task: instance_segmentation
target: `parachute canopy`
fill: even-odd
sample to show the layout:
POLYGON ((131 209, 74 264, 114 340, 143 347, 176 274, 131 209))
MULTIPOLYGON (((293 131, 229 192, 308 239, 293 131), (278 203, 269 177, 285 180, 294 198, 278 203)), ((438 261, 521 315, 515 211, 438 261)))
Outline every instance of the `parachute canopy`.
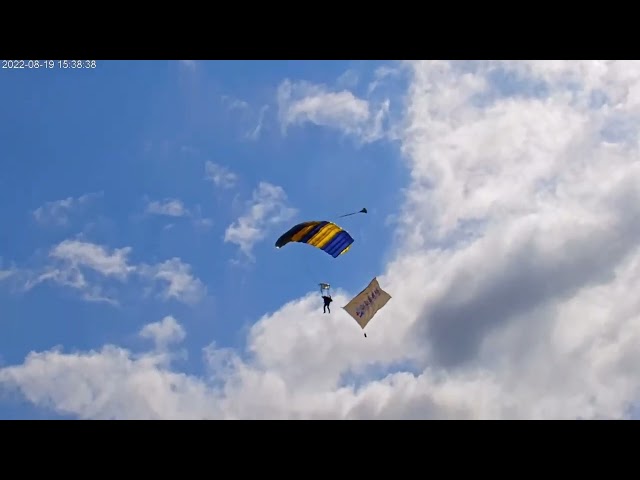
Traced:
POLYGON ((309 221, 295 225, 281 236, 275 243, 276 248, 280 248, 291 242, 304 243, 320 249, 335 258, 349 250, 354 240, 350 234, 334 223, 327 221, 309 221))
POLYGON ((375 315, 392 297, 380 287, 376 277, 374 278, 364 290, 350 300, 348 304, 342 307, 348 314, 352 316, 363 330, 375 315))

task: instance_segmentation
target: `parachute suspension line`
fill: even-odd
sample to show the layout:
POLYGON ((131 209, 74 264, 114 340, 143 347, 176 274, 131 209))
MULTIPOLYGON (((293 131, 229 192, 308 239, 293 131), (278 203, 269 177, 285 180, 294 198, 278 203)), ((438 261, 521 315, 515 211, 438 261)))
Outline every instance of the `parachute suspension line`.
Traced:
POLYGON ((321 295, 325 295, 322 285, 328 285, 329 287, 329 284, 319 283, 319 280, 325 280, 327 279, 318 279, 318 275, 314 275, 311 271, 307 259, 306 259, 301 262, 305 271, 305 273, 310 282, 311 283, 315 283, 320 287, 321 295))
POLYGON ((309 281, 313 283, 317 283, 318 279, 316 277, 311 271, 307 262, 307 260, 304 260, 301 262, 304 268, 305 272, 306 275, 309 281))
MULTIPOLYGON (((279 249, 293 242, 306 244, 319 250, 324 255, 328 255, 334 259, 347 252, 350 248, 354 241, 353 237, 348 232, 338 225, 332 222, 325 220, 313 220, 299 223, 291 228, 280 236, 276 241, 274 246, 279 249)), ((313 283, 317 285, 320 281, 332 281, 327 278, 319 278, 309 272, 307 261, 314 257, 305 258, 297 264, 304 263, 304 268, 313 279, 313 283)))
MULTIPOLYGON (((274 246, 279 249, 292 242, 306 244, 319 250, 335 259, 349 250, 354 242, 354 238, 349 233, 337 224, 327 220, 313 220, 301 222, 295 225, 281 235, 276 241, 274 246)), ((313 283, 318 284, 319 281, 332 281, 328 278, 318 278, 309 271, 307 260, 311 260, 306 258, 299 262, 304 264, 304 269, 313 279, 313 283)), ((358 211, 343 216, 353 215, 360 213, 367 213, 366 207, 358 211)), ((321 287, 321 293, 325 294, 325 288, 321 287)), ((327 287, 327 294, 330 290, 327 287)))

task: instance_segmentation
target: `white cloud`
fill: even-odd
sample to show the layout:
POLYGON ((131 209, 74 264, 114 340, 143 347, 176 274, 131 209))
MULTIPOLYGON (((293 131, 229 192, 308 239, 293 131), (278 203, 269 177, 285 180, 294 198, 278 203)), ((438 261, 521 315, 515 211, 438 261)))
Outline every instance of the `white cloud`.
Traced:
POLYGON ((213 220, 209 218, 200 218, 202 219, 198 219, 194 220, 196 226, 202 228, 206 229, 210 228, 213 224, 213 220))
MULTIPOLYGON (((338 309, 326 316, 317 295, 296 300, 259 320, 249 331, 246 356, 212 345, 203 352, 210 372, 201 378, 176 373, 174 367, 149 353, 138 355, 109 345, 99 352, 63 354, 60 350, 31 354, 23 364, 0 369, 0 383, 20 389, 32 403, 87 418, 625 418, 639 397, 640 299, 633 293, 640 278, 640 230, 636 221, 640 212, 640 172, 635 85, 640 83, 639 62, 445 62, 414 62, 401 140, 411 179, 402 211, 396 256, 378 278, 393 298, 369 325, 366 340, 353 320, 338 309), (634 127, 612 138, 609 131, 622 117, 634 127), (594 105, 593 96, 597 89, 607 100, 594 105)), ((335 305, 344 305, 349 295, 336 291, 335 305)))
POLYGON ((182 201, 178 199, 165 199, 162 201, 151 201, 147 203, 146 212, 150 214, 178 217, 189 216, 190 214, 189 210, 184 205, 182 201))
POLYGON ((226 105, 229 110, 247 110, 250 108, 248 103, 246 101, 230 96, 226 95, 222 95, 221 98, 222 103, 226 105))
POLYGON ((231 171, 226 167, 207 160, 205 164, 205 178, 213 182, 217 187, 224 188, 230 188, 236 185, 238 178, 237 174, 231 171))
POLYGON ((193 210, 192 218, 193 224, 196 228, 207 229, 211 227, 214 223, 212 219, 203 217, 202 213, 202 209, 200 205, 196 205, 193 210))
POLYGON ((253 246, 258 242, 265 238, 269 228, 291 219, 296 214, 296 209, 289 207, 286 194, 282 187, 265 182, 260 182, 258 186, 254 191, 246 212, 228 227, 225 232, 224 241, 237 244, 242 252, 251 258, 253 246))
MULTIPOLYGON (((92 301, 101 301, 117 304, 114 293, 106 295, 104 280, 109 279, 124 283, 133 275, 144 282, 161 285, 160 297, 166 300, 173 299, 191 305, 201 300, 206 293, 206 288, 202 282, 191 273, 191 266, 183 262, 178 258, 172 258, 154 265, 140 264, 136 265, 128 263, 128 256, 133 251, 131 247, 110 249, 104 246, 80 240, 65 240, 51 249, 49 255, 55 264, 46 266, 38 273, 30 275, 24 286, 24 290, 29 290, 42 283, 48 281, 81 291, 85 300, 92 301), (93 281, 87 278, 89 271, 95 275, 93 281)), ((111 287, 111 291, 115 292, 115 287, 111 287)))
POLYGON ((142 338, 149 339, 153 341, 157 349, 161 350, 165 349, 168 345, 182 342, 186 337, 186 332, 182 326, 177 321, 173 316, 166 316, 159 322, 151 323, 146 325, 140 330, 139 334, 142 338))
POLYGON ((236 98, 232 96, 224 95, 221 98, 222 102, 228 110, 237 113, 241 118, 241 122, 244 126, 244 128, 249 128, 244 133, 243 137, 248 140, 255 141, 259 139, 264 127, 265 121, 265 116, 270 107, 267 105, 263 105, 257 110, 250 105, 247 101, 236 98), (247 126, 251 124, 251 128, 247 126))
POLYGON ((65 226, 69 224, 70 217, 73 213, 78 212, 96 198, 102 196, 102 192, 95 192, 82 195, 79 198, 69 197, 59 200, 47 202, 32 212, 34 218, 39 224, 44 225, 51 224, 59 226, 65 226))
POLYGON ((118 418, 133 419, 141 418, 150 419, 165 418, 168 411, 176 418, 198 418, 198 411, 206 411, 210 408, 206 403, 209 399, 205 388, 185 375, 157 370, 166 368, 166 356, 152 354, 135 357, 125 350, 109 345, 100 351, 93 351, 86 354, 65 354, 57 350, 41 353, 31 353, 26 360, 26 369, 7 368, 0 371, 0 381, 8 386, 18 385, 28 400, 43 406, 50 406, 61 412, 77 414, 81 418, 114 419, 118 418), (183 396, 186 391, 189 397, 186 402, 183 396))
MULTIPOLYGON (((176 373, 168 362, 170 355, 158 355, 154 352, 136 354, 114 346, 105 346, 102 350, 83 353, 67 353, 57 350, 28 355, 24 365, 0 369, 0 383, 7 387, 18 388, 35 404, 52 408, 59 412, 76 414, 81 418, 242 418, 331 417, 355 403, 348 391, 330 393, 338 386, 341 369, 347 364, 355 369, 362 368, 389 341, 381 336, 370 343, 362 337, 358 326, 336 315, 328 316, 324 322, 310 322, 321 311, 316 296, 287 305, 282 311, 264 318, 252 329, 249 348, 256 360, 246 363, 232 350, 211 345, 202 351, 209 373, 203 378, 176 373), (59 378, 59 382, 52 382, 50 378, 59 378), (327 341, 317 342, 324 335, 327 341)), ((338 295, 336 301, 345 301, 344 296, 338 295)))
POLYGON ((326 127, 334 128, 353 136, 362 142, 372 142, 383 138, 386 134, 383 122, 387 116, 390 104, 387 98, 374 107, 370 101, 357 97, 351 92, 347 90, 336 92, 329 91, 325 86, 312 84, 308 82, 292 82, 286 79, 278 88, 277 98, 279 110, 278 114, 282 131, 286 133, 289 126, 310 123, 326 127))
POLYGON ((292 82, 286 79, 278 88, 277 98, 279 109, 279 118, 283 132, 286 132, 289 126, 309 122, 317 125, 337 128, 349 134, 360 134, 371 117, 369 103, 365 100, 355 97, 351 92, 344 90, 337 92, 330 92, 324 86, 311 84, 307 82, 292 82))
POLYGON ((121 279, 125 278, 136 269, 129 265, 127 258, 131 251, 131 247, 117 248, 110 251, 106 247, 87 242, 76 240, 64 240, 53 248, 50 253, 51 257, 67 263, 73 267, 87 267, 105 276, 111 276, 121 279))
POLYGON ((347 88, 347 89, 356 87, 359 81, 359 76, 357 72, 353 69, 348 69, 342 74, 337 78, 336 85, 340 88, 347 88))
POLYGON ((268 105, 263 105, 260 109, 259 113, 258 118, 257 124, 254 129, 247 133, 246 136, 251 140, 256 140, 260 137, 263 127, 266 112, 268 111, 269 107, 268 105))
POLYGON ((96 281, 87 280, 87 273, 92 272, 100 276, 123 282, 136 270, 135 266, 130 265, 127 258, 131 251, 131 247, 110 250, 106 247, 89 242, 77 240, 64 240, 50 250, 49 255, 54 263, 45 267, 38 273, 29 273, 23 288, 27 291, 44 282, 52 282, 64 287, 75 289, 81 292, 84 299, 88 301, 104 302, 116 305, 118 301, 105 292, 103 286, 96 281))
POLYGON ((201 300, 206 293, 206 288, 200 280, 192 275, 190 265, 183 262, 178 258, 173 258, 153 266, 149 266, 145 265, 140 267, 140 274, 164 285, 161 295, 165 300, 174 299, 187 304, 194 304, 201 300))
POLYGON ((10 277, 14 276, 19 271, 14 267, 8 268, 8 269, 3 267, 3 260, 1 256, 0 259, 0 281, 2 281, 9 278, 10 277))
POLYGON ((14 274, 15 272, 11 270, 0 270, 0 281, 1 281, 8 278, 14 274))
POLYGON ((374 80, 369 84, 368 89, 368 93, 371 94, 372 93, 385 83, 398 77, 401 73, 400 67, 393 67, 384 65, 377 68, 374 73, 374 80))
POLYGON ((47 267, 44 271, 33 278, 29 278, 24 285, 24 289, 28 291, 41 283, 49 281, 61 286, 74 289, 80 291, 83 299, 90 302, 102 302, 114 305, 118 305, 118 301, 105 293, 101 285, 91 283, 87 280, 85 275, 79 267, 71 264, 62 266, 58 268, 54 267, 47 267))

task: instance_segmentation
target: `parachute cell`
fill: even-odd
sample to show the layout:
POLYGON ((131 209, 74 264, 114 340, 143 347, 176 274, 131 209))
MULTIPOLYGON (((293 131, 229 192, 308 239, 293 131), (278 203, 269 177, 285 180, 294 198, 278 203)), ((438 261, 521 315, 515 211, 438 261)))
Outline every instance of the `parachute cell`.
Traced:
POLYGON ((275 243, 276 248, 280 248, 291 242, 304 243, 320 249, 335 258, 349 250, 354 240, 349 233, 334 223, 327 221, 309 221, 295 225, 281 236, 275 243))

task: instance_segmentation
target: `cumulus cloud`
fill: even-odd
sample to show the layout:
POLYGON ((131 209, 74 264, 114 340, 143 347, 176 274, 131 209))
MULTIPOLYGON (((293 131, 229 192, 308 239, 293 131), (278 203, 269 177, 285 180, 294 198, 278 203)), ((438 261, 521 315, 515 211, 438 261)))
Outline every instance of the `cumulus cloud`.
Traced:
POLYGON ((152 340, 157 348, 161 350, 167 347, 168 345, 182 342, 186 337, 186 332, 182 326, 177 321, 173 316, 166 316, 159 322, 151 323, 146 325, 140 330, 139 334, 142 338, 152 340))
POLYGON ((41 353, 31 352, 25 361, 26 369, 7 368, 0 371, 0 381, 7 387, 18 387, 26 399, 40 406, 53 408, 57 411, 76 415, 84 419, 165 419, 169 410, 173 418, 197 418, 197 411, 207 411, 206 401, 210 399, 201 385, 184 375, 165 371, 167 357, 151 354, 136 357, 126 350, 109 345, 98 351, 92 351, 85 354, 66 354, 56 350, 41 353), (188 391, 189 400, 185 404, 182 396, 188 391), (109 390, 104 389, 106 383, 110 385, 109 390))
POLYGON ((72 197, 48 202, 34 210, 32 213, 35 220, 42 225, 48 225, 65 226, 69 224, 70 218, 74 213, 78 213, 92 201, 101 196, 103 192, 95 192, 82 195, 76 198, 72 197))
POLYGON ((250 258, 252 254, 252 250, 255 244, 265 238, 268 228, 282 223, 292 218, 296 214, 296 209, 289 207, 286 193, 282 187, 265 182, 260 182, 258 186, 254 191, 246 212, 228 227, 225 232, 224 241, 237 244, 242 252, 250 258))
POLYGON ((29 278, 25 284, 24 289, 28 291, 40 284, 44 282, 52 282, 60 286, 75 289, 79 291, 83 299, 90 302, 103 302, 118 306, 118 301, 114 298, 105 293, 102 285, 87 280, 86 275, 78 266, 70 265, 66 265, 58 268, 50 266, 34 277, 29 278))
POLYGON ((190 216, 190 212, 184 205, 182 201, 178 199, 165 199, 162 201, 151 201, 147 203, 146 212, 149 214, 176 217, 190 216))
POLYGON ((286 79, 279 87, 277 92, 278 114, 282 131, 284 134, 290 126, 311 123, 321 126, 335 128, 366 142, 378 140, 383 134, 383 127, 382 122, 389 108, 388 101, 383 102, 380 107, 374 108, 367 100, 357 97, 349 90, 331 91, 324 85, 318 85, 303 81, 297 83, 286 79))
POLYGON ((128 263, 128 256, 131 251, 130 247, 112 249, 89 242, 77 240, 65 240, 49 250, 49 258, 54 262, 46 266, 38 273, 29 273, 23 288, 27 291, 44 282, 52 282, 61 286, 78 290, 85 300, 118 304, 117 300, 105 292, 103 287, 98 280, 87 279, 87 275, 110 278, 120 282, 125 282, 129 275, 135 271, 135 267, 128 263))
POLYGON ((120 279, 124 279, 129 274, 136 268, 129 265, 127 258, 131 251, 131 247, 117 248, 110 251, 108 248, 88 242, 76 240, 64 240, 53 248, 50 252, 51 257, 66 263, 73 267, 86 267, 95 271, 105 276, 113 276, 120 279))
MULTIPOLYGON (((411 74, 400 143, 411 178, 399 216, 398 249, 378 281, 394 297, 367 327, 368 339, 347 314, 322 315, 317 295, 300 298, 259 319, 250 329, 245 353, 210 346, 202 353, 209 372, 202 377, 177 374, 174 367, 148 353, 137 354, 112 346, 86 353, 63 353, 57 350, 30 354, 22 364, 0 369, 0 384, 19 389, 33 404, 89 418, 626 418, 639 397, 640 298, 632 293, 640 278, 640 230, 637 226, 640 177, 638 124, 640 62, 522 62, 432 62, 406 62, 411 74)), ((344 305, 351 294, 336 291, 335 305, 344 305)))
POLYGON ((208 160, 205 164, 205 178, 214 183, 217 187, 224 188, 230 188, 236 185, 238 178, 237 174, 231 171, 226 167, 208 160))
MULTIPOLYGON (((132 277, 152 285, 160 285, 160 297, 166 300, 174 299, 187 304, 197 303, 206 293, 206 287, 191 272, 191 267, 176 257, 154 265, 129 263, 128 257, 132 251, 132 247, 112 248, 76 239, 63 241, 50 250, 49 256, 53 263, 46 266, 38 274, 31 273, 24 286, 27 291, 44 282, 51 282, 80 291, 86 300, 95 301, 104 301, 116 304, 115 293, 109 295, 105 293, 105 280, 111 279, 121 284, 127 282, 132 277)), ((112 293, 115 287, 110 287, 112 293)))
POLYGON ((173 258, 163 262, 152 266, 144 265, 140 267, 140 274, 163 286, 161 295, 165 300, 174 299, 189 304, 194 304, 201 300, 206 293, 206 288, 202 282, 191 273, 191 266, 183 262, 178 258, 173 258))

